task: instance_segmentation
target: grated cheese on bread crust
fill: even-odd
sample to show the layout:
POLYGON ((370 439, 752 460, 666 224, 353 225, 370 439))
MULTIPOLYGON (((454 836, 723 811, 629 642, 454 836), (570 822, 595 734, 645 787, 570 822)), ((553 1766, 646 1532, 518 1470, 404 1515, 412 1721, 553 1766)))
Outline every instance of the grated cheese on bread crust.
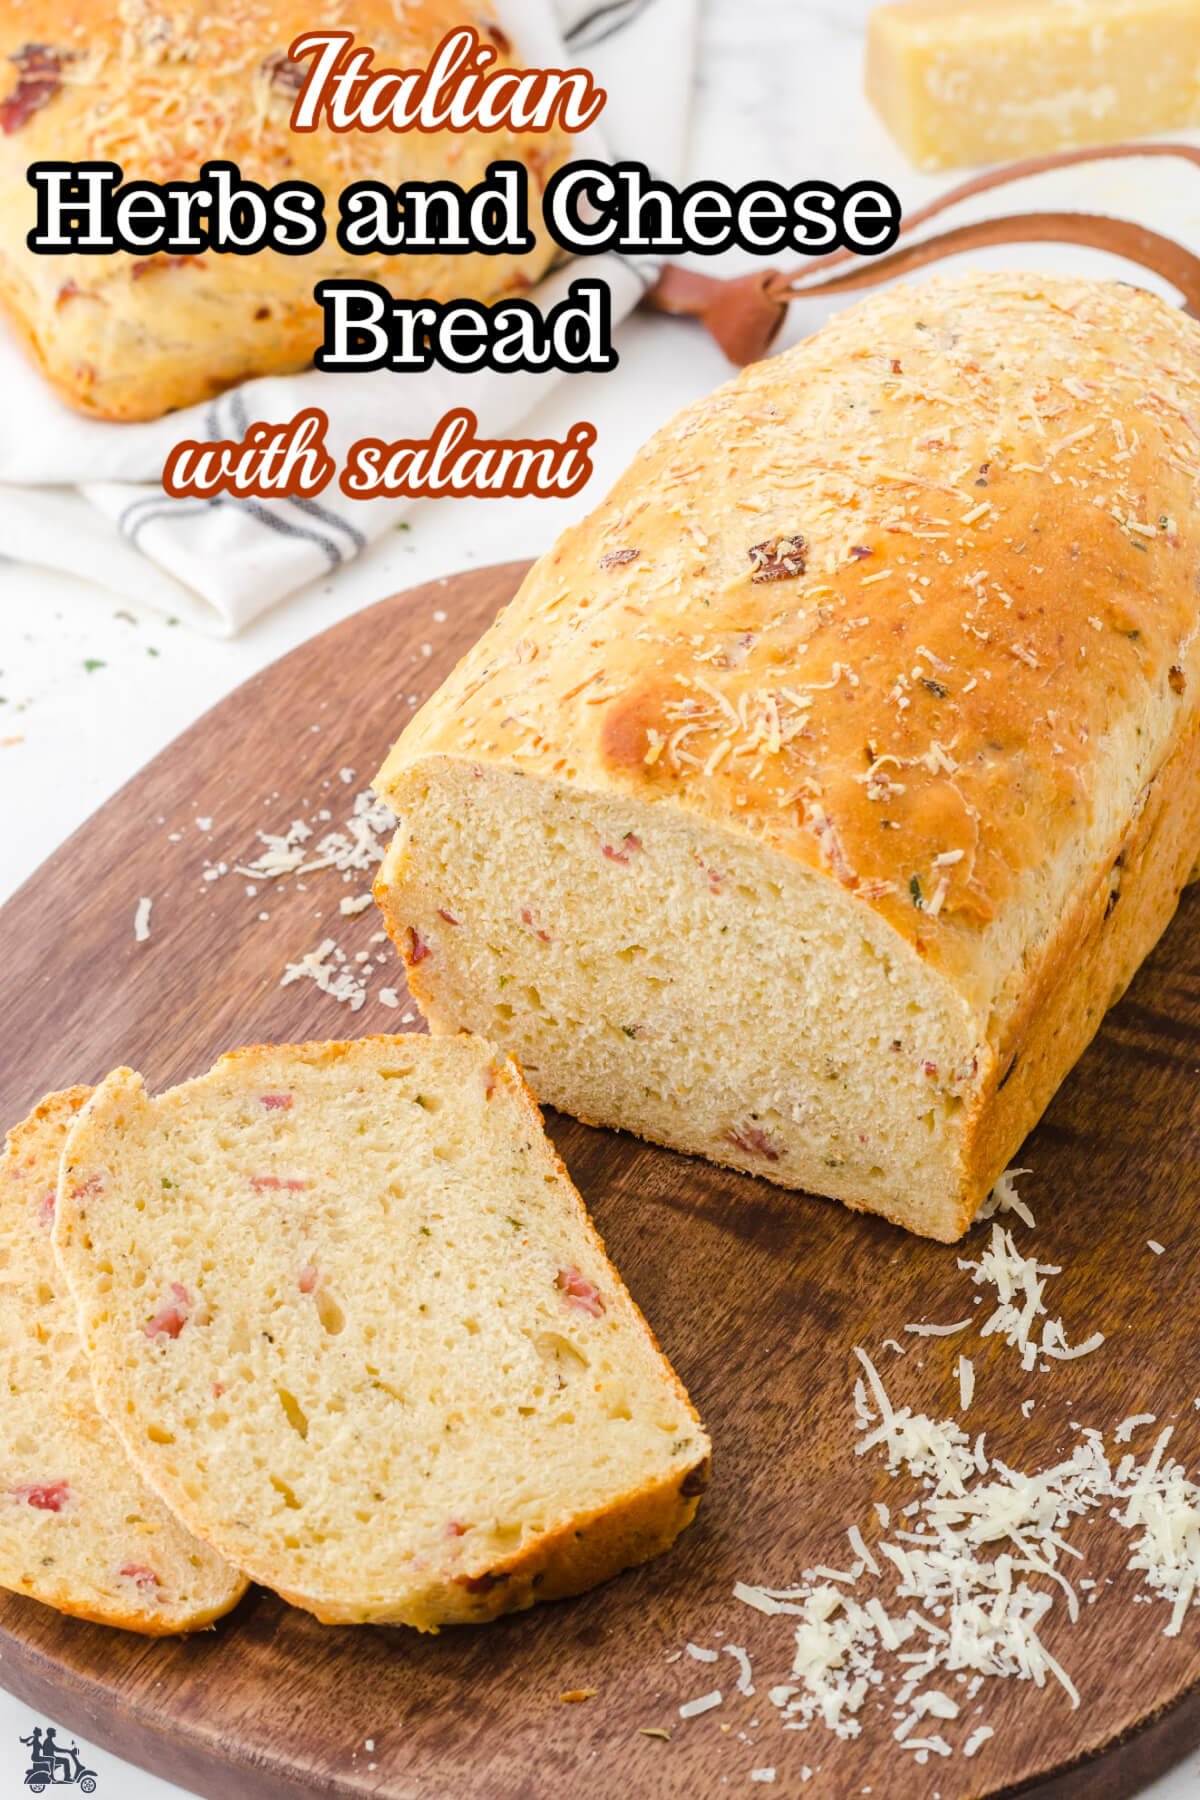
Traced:
POLYGON ((0 1585, 72 1615, 154 1636, 201 1629, 229 1610, 245 1591, 246 1581, 185 1530, 128 1465, 118 1439, 96 1410, 71 1300, 56 1269, 51 1240, 59 1162, 66 1135, 91 1090, 80 1087, 51 1095, 7 1135, 0 1175, 0 1585))
POLYGON ((693 1408, 604 1252, 515 1065, 478 1040, 406 1036, 235 1050, 202 1076, 152 1098, 128 1068, 107 1076, 68 1141, 54 1240, 76 1300, 99 1405, 139 1470, 191 1529, 253 1578, 329 1623, 404 1623, 423 1629, 479 1620, 580 1591, 667 1548, 692 1517, 707 1476, 710 1447, 693 1408))
POLYGON ((880 294, 682 412, 644 447, 607 499, 538 561, 515 598, 404 732, 375 782, 401 819, 376 892, 420 1006, 434 1031, 480 1030, 517 1055, 540 1099, 566 1111, 868 1210, 937 1239, 957 1238, 1169 921, 1200 841, 1200 511, 1200 327, 1160 299, 1120 284, 1008 273, 957 276, 880 294))

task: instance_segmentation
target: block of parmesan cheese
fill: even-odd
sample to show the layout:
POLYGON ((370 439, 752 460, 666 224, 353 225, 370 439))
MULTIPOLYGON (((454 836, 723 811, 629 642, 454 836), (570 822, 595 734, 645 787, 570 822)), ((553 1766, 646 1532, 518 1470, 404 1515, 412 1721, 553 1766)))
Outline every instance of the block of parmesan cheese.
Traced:
POLYGON ((650 440, 605 501, 542 556, 506 610, 407 728, 375 783, 401 820, 376 888, 418 1001, 436 1032, 477 1029, 518 1056, 539 1098, 566 1111, 876 1212, 939 1239, 957 1237, 1170 919, 1200 842, 1200 325, 1160 299, 1120 284, 1006 273, 966 276, 883 293, 685 410, 650 440))
POLYGON ((875 8, 869 20, 867 68, 868 96, 914 165, 933 170, 988 163, 1184 128, 1200 121, 1200 0, 901 0, 875 8))

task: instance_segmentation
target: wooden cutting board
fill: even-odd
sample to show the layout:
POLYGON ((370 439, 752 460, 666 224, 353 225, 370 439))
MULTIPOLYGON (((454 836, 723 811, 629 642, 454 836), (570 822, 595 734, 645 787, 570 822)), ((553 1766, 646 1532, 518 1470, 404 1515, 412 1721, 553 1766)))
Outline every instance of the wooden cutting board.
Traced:
MULTIPOLYGON (((436 1796, 706 1796, 747 1790, 751 1768, 775 1767, 774 1795, 959 1800, 1019 1791, 1118 1800, 1200 1740, 1200 1608, 1170 1640, 1164 1603, 1135 1604, 1121 1536, 1105 1519, 1084 1528, 1093 1577, 1114 1579, 1073 1626, 1062 1607, 1043 1635, 1083 1695, 1077 1712, 1059 1688, 993 1681, 979 1698, 995 1734, 974 1757, 917 1764, 891 1742, 891 1718, 867 1708, 860 1740, 783 1730, 765 1691, 789 1673, 789 1620, 763 1618, 731 1598, 735 1579, 783 1586, 816 1561, 847 1565, 846 1529, 881 1499, 902 1504, 909 1491, 854 1449, 852 1345, 873 1353, 894 1397, 940 1417, 957 1407, 956 1358, 968 1347, 978 1375, 969 1428, 1016 1467, 1044 1467, 1073 1445, 1072 1420, 1108 1428, 1139 1411, 1178 1423, 1172 1451, 1191 1467, 1200 1457, 1200 1355, 1196 1341, 1200 1258, 1200 890, 1191 890, 1173 927, 1025 1148, 1039 1260, 1064 1265, 1049 1287, 1072 1342, 1104 1330, 1102 1351, 1038 1376, 994 1338, 911 1338, 903 1359, 881 1346, 911 1321, 964 1318, 974 1293, 955 1253, 832 1206, 560 1118, 551 1129, 629 1284, 702 1411, 715 1442, 714 1481, 695 1524, 671 1554, 577 1601, 431 1638, 401 1630, 329 1629, 257 1590, 215 1631, 181 1643, 151 1642, 61 1618, 27 1599, 0 1598, 0 1680, 31 1705, 126 1757, 219 1800, 436 1796), (686 1642, 746 1644, 754 1661, 756 1697, 735 1694, 736 1663, 675 1655, 686 1642), (681 1722, 679 1704, 718 1685, 726 1701, 704 1716, 681 1722), (564 1704, 564 1691, 595 1688, 593 1698, 564 1704)), ((158 1086, 203 1070, 221 1050, 245 1042, 396 1030, 405 1010, 401 970, 370 911, 343 918, 337 904, 369 883, 330 871, 257 887, 233 872, 206 881, 203 865, 242 862, 260 849, 255 836, 326 808, 337 826, 406 718, 513 591, 523 570, 512 564, 424 586, 348 619, 248 682, 182 736, 69 840, 0 913, 0 1120, 15 1122, 46 1089, 93 1080, 124 1060, 158 1086), (368 1002, 355 1013, 306 981, 280 986, 283 967, 328 937, 371 958, 368 1002), (134 912, 142 895, 153 900, 149 941, 134 942, 134 912), (400 990, 399 1010, 378 1001, 381 986, 400 990)))

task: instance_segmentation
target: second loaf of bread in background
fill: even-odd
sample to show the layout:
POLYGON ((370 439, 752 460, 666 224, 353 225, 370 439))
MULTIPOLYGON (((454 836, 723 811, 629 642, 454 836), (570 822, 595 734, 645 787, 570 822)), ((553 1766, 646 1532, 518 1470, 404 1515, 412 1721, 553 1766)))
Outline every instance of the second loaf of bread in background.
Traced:
POLYGON ((237 5, 202 8, 192 0, 161 0, 152 8, 110 8, 64 0, 0 6, 0 299, 38 367, 74 407, 107 419, 145 419, 205 399, 246 378, 303 369, 322 340, 322 317, 313 284, 334 277, 378 282, 397 298, 492 300, 526 290, 554 259, 554 244, 544 232, 527 254, 349 255, 336 244, 337 194, 355 181, 452 181, 469 190, 495 161, 516 161, 529 172, 530 214, 538 230, 537 196, 571 146, 563 132, 333 131, 325 123, 304 134, 290 130, 291 112, 308 66, 289 63, 287 48, 302 32, 342 29, 374 50, 376 68, 423 68, 450 29, 473 25, 504 67, 522 60, 489 11, 451 1, 333 0, 316 14, 299 0, 240 0, 237 5), (197 181, 205 160, 233 160, 247 182, 310 182, 324 193, 328 231, 324 246, 308 254, 36 255, 25 244, 36 217, 36 194, 25 178, 31 160, 115 161, 128 181, 197 181))

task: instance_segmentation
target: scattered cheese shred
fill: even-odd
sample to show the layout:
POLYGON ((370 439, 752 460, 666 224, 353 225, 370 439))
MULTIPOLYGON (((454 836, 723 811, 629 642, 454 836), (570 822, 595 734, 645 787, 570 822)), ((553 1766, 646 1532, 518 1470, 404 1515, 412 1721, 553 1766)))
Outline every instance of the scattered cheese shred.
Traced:
POLYGON ((879 1565, 866 1543, 858 1526, 853 1524, 848 1530, 847 1535, 851 1546, 863 1567, 876 1575, 880 1573, 879 1565))
POLYGON ((1114 1434, 1115 1441, 1120 1444, 1128 1443, 1135 1429, 1144 1424, 1152 1425, 1157 1422, 1156 1415, 1148 1413, 1141 1413, 1128 1416, 1118 1425, 1114 1434))
POLYGON ((969 1409, 974 1393, 975 1378, 973 1361, 965 1356, 960 1355, 957 1362, 957 1374, 960 1392, 960 1407, 963 1412, 969 1409))
POLYGON ((753 1696, 756 1692, 752 1678, 752 1669, 748 1654, 744 1648, 728 1644, 723 1646, 724 1652, 734 1658, 738 1664, 739 1672, 736 1684, 736 1691, 747 1696, 753 1696))
POLYGON ((1030 1206, 1020 1198, 1015 1185, 1016 1179, 1030 1173, 1027 1168, 1013 1168, 1003 1172, 996 1182, 991 1194, 981 1207, 976 1216, 977 1223, 987 1222, 998 1213, 1011 1211, 1015 1213, 1029 1229, 1034 1229, 1035 1218, 1030 1206))
POLYGON ((151 898, 143 896, 137 902, 134 919, 134 936, 136 942, 146 942, 150 937, 150 919, 152 904, 151 898))
POLYGON ((784 1613, 797 1613, 801 1608, 790 1602, 787 1596, 790 1590, 773 1591, 737 1581, 734 1586, 733 1592, 734 1598, 769 1616, 784 1613))
POLYGON ((678 1709, 679 1716, 684 1719, 696 1717, 720 1705, 722 1701, 722 1691, 717 1689, 681 1704, 678 1709))

